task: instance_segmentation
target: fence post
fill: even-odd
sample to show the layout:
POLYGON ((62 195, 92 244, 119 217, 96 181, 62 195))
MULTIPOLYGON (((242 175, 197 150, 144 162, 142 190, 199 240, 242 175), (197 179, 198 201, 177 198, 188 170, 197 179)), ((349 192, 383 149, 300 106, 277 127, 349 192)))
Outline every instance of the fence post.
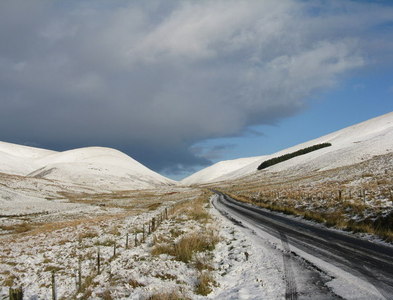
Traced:
POLYGON ((81 258, 79 255, 78 266, 78 291, 80 291, 82 286, 82 278, 81 263, 81 258))
POLYGON ((99 275, 101 270, 100 269, 100 249, 98 246, 97 253, 97 272, 99 275))
POLYGON ((17 288, 11 288, 10 286, 9 293, 9 299, 12 300, 23 300, 23 291, 21 287, 17 288))
POLYGON ((128 242, 129 240, 128 233, 126 233, 126 249, 128 249, 128 242))
POLYGON ((56 290, 55 275, 55 271, 52 271, 52 281, 51 279, 52 283, 52 300, 57 300, 56 290))

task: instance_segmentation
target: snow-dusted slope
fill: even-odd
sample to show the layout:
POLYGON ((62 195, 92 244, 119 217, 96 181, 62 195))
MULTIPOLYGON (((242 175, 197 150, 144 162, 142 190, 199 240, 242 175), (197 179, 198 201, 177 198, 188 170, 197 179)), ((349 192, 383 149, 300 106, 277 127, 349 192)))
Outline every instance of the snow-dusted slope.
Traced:
POLYGON ((34 162, 35 160, 57 152, 48 150, 31 147, 9 143, 4 142, 0 142, 0 172, 7 173, 11 174, 24 175, 35 170, 37 166, 34 162))
POLYGON ((91 186, 98 185, 108 188, 118 189, 137 188, 150 188, 162 184, 173 184, 173 181, 149 169, 125 154, 119 151, 110 148, 94 147, 87 147, 53 154, 36 160, 37 164, 44 166, 29 174, 29 176, 51 179, 78 184, 91 186))
POLYGON ((160 185, 174 184, 175 182, 149 169, 125 154, 119 151, 110 148, 96 147, 91 147, 83 148, 61 152, 58 152, 35 148, 0 142, 0 172, 11 174, 55 180, 65 183, 103 188, 108 190, 129 189, 137 189, 150 188, 160 185))
POLYGON ((182 180, 181 183, 189 185, 234 179, 257 171, 257 167, 265 160, 289 153, 317 144, 328 142, 333 145, 289 160, 270 167, 264 171, 303 170, 324 170, 352 164, 368 159, 375 155, 385 154, 393 151, 393 112, 346 128, 319 138, 310 141, 278 152, 270 155, 232 160, 217 163, 194 174, 182 180))
POLYGON ((221 161, 213 165, 203 169, 182 180, 181 183, 184 184, 189 185, 203 183, 213 182, 224 175, 229 174, 244 167, 253 163, 260 160, 262 156, 256 156, 258 157, 241 158, 233 160, 221 161))

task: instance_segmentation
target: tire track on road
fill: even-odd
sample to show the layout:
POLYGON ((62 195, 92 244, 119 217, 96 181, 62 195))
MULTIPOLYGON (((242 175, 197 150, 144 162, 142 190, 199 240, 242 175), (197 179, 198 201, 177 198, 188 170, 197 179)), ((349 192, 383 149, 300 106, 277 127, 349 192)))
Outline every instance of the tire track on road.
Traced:
POLYGON ((279 232, 283 248, 283 260, 286 288, 285 299, 290 300, 296 300, 298 299, 298 295, 295 276, 294 273, 292 266, 291 259, 290 253, 291 255, 291 253, 287 237, 283 232, 279 232))
POLYGON ((295 261, 288 242, 305 255, 307 260, 312 259, 311 265, 317 263, 316 271, 321 265, 329 269, 330 274, 334 274, 333 278, 342 278, 343 282, 335 280, 333 285, 339 289, 333 290, 323 282, 316 282, 315 288, 321 290, 320 295, 325 299, 348 297, 352 299, 393 299, 393 274, 392 261, 393 253, 392 248, 387 245, 373 243, 353 236, 289 217, 237 201, 222 193, 217 191, 219 203, 226 207, 226 213, 242 216, 238 219, 239 223, 247 222, 276 238, 282 243, 282 249, 287 250, 284 259, 285 279, 288 278, 286 299, 297 299, 310 294, 308 289, 305 294, 308 283, 296 278, 296 281, 289 279, 294 278, 293 273, 298 276, 298 266, 295 261), (297 294, 293 293, 293 281, 297 289, 297 294), (294 294, 296 298, 289 298, 294 294), (292 271, 290 271, 289 265, 291 265, 292 271), (354 292, 358 298, 354 298, 354 292))

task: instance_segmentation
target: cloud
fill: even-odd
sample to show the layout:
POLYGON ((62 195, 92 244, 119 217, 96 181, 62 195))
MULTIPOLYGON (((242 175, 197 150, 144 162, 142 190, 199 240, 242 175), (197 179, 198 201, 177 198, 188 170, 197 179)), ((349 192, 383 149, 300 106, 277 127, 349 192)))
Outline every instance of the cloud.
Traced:
POLYGON ((198 157, 204 158, 210 161, 211 160, 215 160, 221 158, 222 156, 227 150, 235 148, 236 144, 221 144, 219 145, 208 146, 204 145, 195 145, 190 148, 191 152, 197 156, 198 157))
POLYGON ((322 90, 334 87, 344 74, 378 61, 378 57, 388 57, 393 46, 386 41, 392 40, 391 31, 375 34, 376 29, 393 20, 393 9, 389 6, 348 1, 295 1, 291 0, 237 1, 233 0, 201 1, 77 1, 57 2, 37 1, 29 2, 18 0, 7 0, 0 3, 0 139, 16 142, 30 141, 45 147, 60 149, 93 145, 111 146, 120 149, 156 170, 175 173, 196 165, 209 164, 208 158, 198 157, 192 150, 192 145, 205 139, 237 135, 247 132, 250 125, 270 124, 304 110, 312 96, 322 90))

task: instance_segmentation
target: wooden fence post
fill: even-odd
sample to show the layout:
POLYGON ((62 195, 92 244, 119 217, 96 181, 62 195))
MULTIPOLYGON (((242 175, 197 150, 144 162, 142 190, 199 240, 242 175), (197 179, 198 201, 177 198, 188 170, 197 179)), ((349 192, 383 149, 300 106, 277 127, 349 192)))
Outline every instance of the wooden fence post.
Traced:
POLYGON ((9 299, 12 300, 23 300, 23 292, 22 288, 11 288, 10 286, 9 293, 9 299))
POLYGON ((79 255, 78 266, 78 289, 80 292, 82 285, 82 278, 81 263, 81 258, 79 255))
POLYGON ((97 253, 97 272, 99 275, 101 270, 100 269, 100 249, 98 246, 97 253))
POLYGON ((128 233, 126 233, 126 247, 124 248, 128 249, 128 242, 129 240, 128 233))
POLYGON ((52 300, 57 300, 56 289, 55 277, 55 273, 56 272, 52 271, 52 279, 51 277, 52 285, 52 300))

